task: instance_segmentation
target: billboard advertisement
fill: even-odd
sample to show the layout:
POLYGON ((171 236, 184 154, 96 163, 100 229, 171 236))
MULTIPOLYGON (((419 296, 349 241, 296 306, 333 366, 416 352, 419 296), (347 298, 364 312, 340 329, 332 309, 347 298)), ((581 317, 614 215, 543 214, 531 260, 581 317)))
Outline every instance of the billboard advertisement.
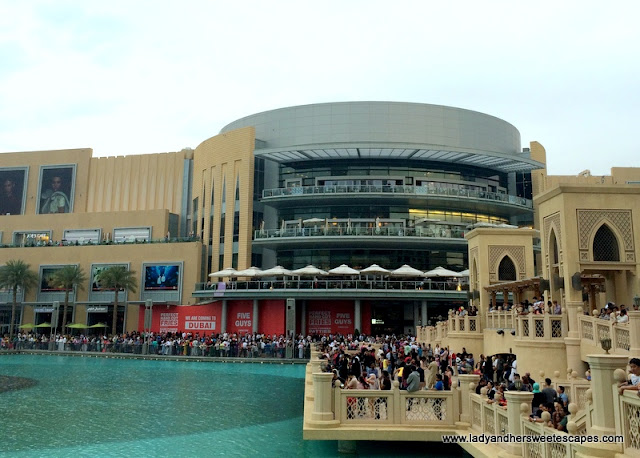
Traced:
POLYGON ((73 211, 73 198, 75 174, 75 165, 69 166, 42 166, 40 172, 39 195, 38 214, 44 214, 69 213, 73 211))
POLYGON ((40 292, 65 292, 64 288, 56 287, 53 280, 55 272, 63 268, 61 266, 54 267, 42 267, 41 271, 40 284, 40 292))
POLYGON ((330 304, 318 301, 309 301, 307 315, 307 333, 312 334, 349 334, 354 332, 354 309, 353 302, 349 301, 334 301, 330 304))
POLYGON ((0 170, 0 215, 23 215, 26 190, 26 184, 27 168, 4 168, 0 170))
POLYGON ((144 278, 144 291, 157 291, 178 290, 180 285, 180 264, 162 264, 160 265, 145 265, 144 278))
MULTIPOLYGON (((151 326, 152 332, 167 333, 186 332, 194 335, 197 333, 202 336, 220 333, 221 302, 216 303, 206 304, 194 306, 160 305, 153 307, 151 326)), ((139 312, 139 330, 143 332, 145 306, 141 306, 139 312)))
MULTIPOLYGON (((128 269, 128 264, 93 264, 91 267, 91 291, 96 292, 103 291, 103 287, 100 283, 99 276, 101 272, 108 268, 116 266, 122 266, 128 269)), ((121 287, 120 291, 125 291, 121 287)))

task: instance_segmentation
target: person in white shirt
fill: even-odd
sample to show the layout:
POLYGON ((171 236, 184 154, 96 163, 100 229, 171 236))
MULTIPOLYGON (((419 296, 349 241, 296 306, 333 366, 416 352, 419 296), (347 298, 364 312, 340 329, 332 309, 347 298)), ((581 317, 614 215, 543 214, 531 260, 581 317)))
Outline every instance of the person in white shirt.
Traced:
POLYGON ((632 390, 636 391, 640 390, 640 358, 631 358, 629 365, 630 377, 629 381, 624 383, 620 384, 618 390, 620 395, 627 390, 632 390))
POLYGON ((617 317, 617 323, 628 323, 629 319, 626 309, 622 309, 617 317))

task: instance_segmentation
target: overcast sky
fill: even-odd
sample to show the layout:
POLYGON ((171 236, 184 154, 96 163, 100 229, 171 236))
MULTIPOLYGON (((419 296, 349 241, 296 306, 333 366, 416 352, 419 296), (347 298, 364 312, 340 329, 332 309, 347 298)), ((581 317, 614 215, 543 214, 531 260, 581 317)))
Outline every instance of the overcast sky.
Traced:
POLYGON ((636 138, 640 123, 640 3, 636 0, 611 2, 593 1, 472 1, 271 1, 26 1, 0 0, 0 148, 1 152, 90 147, 96 156, 143 154, 194 148, 233 120, 257 112, 293 105, 325 102, 375 100, 443 104, 487 113, 508 121, 520 130, 523 148, 535 140, 545 146, 550 174, 575 174, 587 168, 594 174, 609 174, 611 166, 640 166, 640 143, 636 138))

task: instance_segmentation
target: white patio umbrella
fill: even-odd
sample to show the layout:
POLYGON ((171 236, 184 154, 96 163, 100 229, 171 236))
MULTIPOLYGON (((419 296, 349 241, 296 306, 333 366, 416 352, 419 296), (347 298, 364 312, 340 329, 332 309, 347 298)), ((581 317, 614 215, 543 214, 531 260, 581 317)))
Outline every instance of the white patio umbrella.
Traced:
POLYGON ((306 219, 301 222, 304 224, 314 224, 325 223, 325 219, 317 218, 313 217, 315 218, 306 219))
POLYGON ((307 265, 309 266, 291 271, 292 276, 293 275, 302 276, 314 276, 327 275, 329 274, 325 271, 320 269, 312 265, 307 265))
POLYGON ((466 269, 462 271, 457 274, 461 277, 469 277, 470 275, 469 269, 466 269))
POLYGON ((394 270, 390 272, 390 275, 394 277, 424 277, 424 272, 421 271, 410 266, 405 264, 399 268, 394 270))
POLYGON ((286 269, 281 266, 276 266, 269 269, 264 270, 258 273, 256 276, 262 277, 273 276, 289 276, 293 274, 290 270, 286 269))
POLYGON ((438 222, 442 221, 440 219, 424 218, 420 218, 415 221, 415 224, 422 224, 432 222, 438 222))
POLYGON ((425 273, 424 275, 429 278, 440 277, 452 277, 459 278, 461 275, 457 272, 452 271, 444 268, 440 266, 436 267, 436 268, 426 272, 425 273))
POLYGON ((246 269, 240 271, 236 271, 232 276, 237 277, 257 277, 262 271, 261 269, 252 266, 246 269))
POLYGON ((339 266, 328 271, 329 274, 334 275, 359 275, 360 271, 357 270, 350 267, 345 264, 343 264, 339 266))
POLYGON ((224 269, 220 271, 209 274, 209 277, 227 277, 235 275, 236 269, 230 267, 224 269))
POLYGON ((383 268, 376 264, 372 264, 372 265, 360 271, 361 274, 381 274, 381 275, 390 273, 390 271, 384 268, 383 268))

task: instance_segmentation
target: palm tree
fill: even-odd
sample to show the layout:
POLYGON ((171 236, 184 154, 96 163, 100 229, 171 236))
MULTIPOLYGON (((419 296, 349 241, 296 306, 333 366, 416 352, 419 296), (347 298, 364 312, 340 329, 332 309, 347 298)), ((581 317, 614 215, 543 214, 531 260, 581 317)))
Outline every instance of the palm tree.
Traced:
POLYGON ((137 287, 137 281, 135 277, 135 272, 129 270, 124 266, 112 266, 100 271, 98 279, 102 290, 112 290, 115 292, 114 301, 114 306, 112 326, 112 334, 116 334, 118 302, 118 298, 120 290, 135 292, 137 287))
POLYGON ((85 289, 83 284, 87 281, 87 277, 82 267, 75 265, 67 265, 60 269, 55 271, 52 279, 53 283, 56 287, 64 289, 65 295, 63 313, 63 319, 61 329, 61 331, 64 335, 66 325, 69 297, 70 292, 76 287, 80 289, 85 289))
POLYGON ((10 328, 10 341, 12 341, 14 332, 16 307, 17 305, 17 294, 19 287, 23 290, 25 294, 27 289, 38 284, 38 274, 30 269, 30 265, 21 260, 8 260, 6 264, 0 268, 0 288, 11 289, 13 298, 10 328))

